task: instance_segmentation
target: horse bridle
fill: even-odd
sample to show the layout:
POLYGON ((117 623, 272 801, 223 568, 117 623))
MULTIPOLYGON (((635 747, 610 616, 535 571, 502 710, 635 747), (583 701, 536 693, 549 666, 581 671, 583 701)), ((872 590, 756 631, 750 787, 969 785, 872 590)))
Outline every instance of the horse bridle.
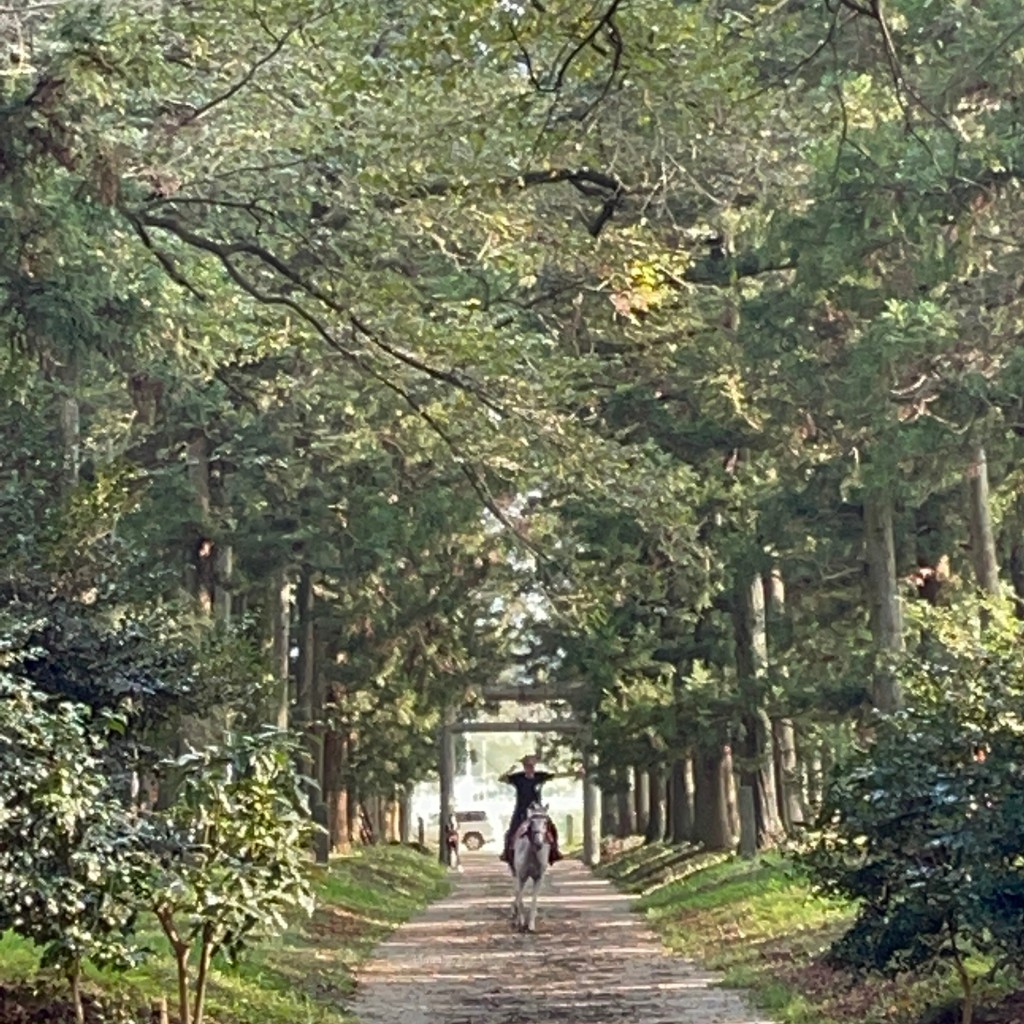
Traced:
POLYGON ((532 847, 537 851, 542 847, 547 836, 549 818, 546 811, 541 808, 531 809, 528 818, 528 833, 532 847))

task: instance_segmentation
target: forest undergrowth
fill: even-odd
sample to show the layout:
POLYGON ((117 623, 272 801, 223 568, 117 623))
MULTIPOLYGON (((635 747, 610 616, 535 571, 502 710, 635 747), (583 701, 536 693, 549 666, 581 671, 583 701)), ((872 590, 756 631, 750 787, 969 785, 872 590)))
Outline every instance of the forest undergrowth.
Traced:
MULTIPOLYGON (((432 857, 411 848, 392 844, 362 848, 333 860, 328 869, 316 869, 317 908, 312 917, 288 929, 283 935, 260 945, 236 966, 217 964, 211 981, 207 1020, 211 1024, 339 1024, 351 1020, 344 1010, 345 997, 353 990, 353 972, 385 935, 448 888, 447 874, 432 857)), ((174 966, 171 956, 160 944, 166 942, 154 924, 147 934, 158 954, 133 971, 118 975, 89 969, 84 998, 87 1024, 134 1024, 159 1019, 159 1002, 166 995, 173 1009, 174 966)), ((75 1019, 64 981, 38 973, 39 953, 28 943, 8 933, 0 939, 0 1020, 5 1024, 65 1024, 75 1019)))

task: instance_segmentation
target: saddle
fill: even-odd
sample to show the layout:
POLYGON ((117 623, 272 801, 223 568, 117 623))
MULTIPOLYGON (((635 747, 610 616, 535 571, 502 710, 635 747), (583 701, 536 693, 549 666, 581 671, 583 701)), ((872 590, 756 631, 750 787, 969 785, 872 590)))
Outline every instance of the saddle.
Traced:
MULTIPOLYGON (((506 848, 501 858, 509 865, 510 870, 514 870, 513 864, 514 860, 514 848, 517 840, 527 833, 529 826, 529 818, 509 834, 506 848)), ((553 822, 547 819, 546 838, 551 846, 551 850, 549 863, 554 863, 563 858, 558 849, 558 834, 553 822)))

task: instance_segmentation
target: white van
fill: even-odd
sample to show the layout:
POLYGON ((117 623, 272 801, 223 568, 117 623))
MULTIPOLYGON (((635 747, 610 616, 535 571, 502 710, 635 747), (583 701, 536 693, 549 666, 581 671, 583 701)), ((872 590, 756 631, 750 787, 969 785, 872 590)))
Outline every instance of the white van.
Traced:
POLYGON ((480 809, 455 811, 456 823, 459 829, 462 844, 470 851, 475 851, 481 849, 485 843, 493 842, 495 838, 494 832, 486 810, 480 809))

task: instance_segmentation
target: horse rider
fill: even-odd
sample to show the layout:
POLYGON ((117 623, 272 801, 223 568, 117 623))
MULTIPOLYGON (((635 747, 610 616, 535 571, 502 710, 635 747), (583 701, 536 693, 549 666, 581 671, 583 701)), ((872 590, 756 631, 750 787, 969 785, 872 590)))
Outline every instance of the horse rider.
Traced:
MULTIPOLYGON (((504 847, 499 859, 510 864, 512 863, 512 841, 517 831, 526 819, 530 806, 534 803, 541 803, 541 791, 544 784, 555 774, 538 768, 536 755, 528 754, 521 759, 521 767, 515 766, 499 780, 512 786, 516 793, 515 805, 509 828, 505 836, 504 847)), ((552 843, 548 864, 554 863, 564 858, 558 848, 558 836, 554 823, 549 821, 552 843)))

